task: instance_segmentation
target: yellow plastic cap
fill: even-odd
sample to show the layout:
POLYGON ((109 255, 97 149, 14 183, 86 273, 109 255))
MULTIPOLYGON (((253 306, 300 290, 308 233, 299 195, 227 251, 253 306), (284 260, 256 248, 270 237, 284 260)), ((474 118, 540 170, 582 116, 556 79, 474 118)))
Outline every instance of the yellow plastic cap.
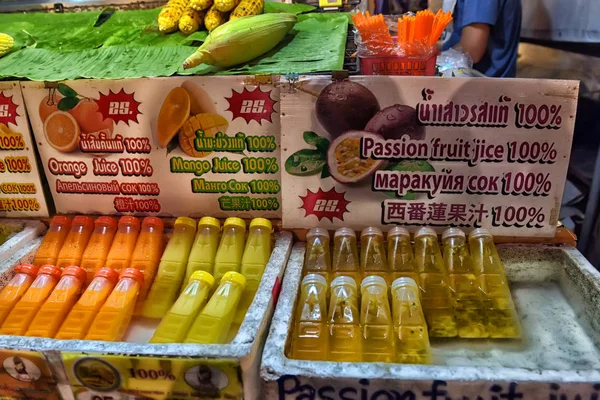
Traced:
POLYGON ((219 229, 220 229, 220 223, 218 219, 211 217, 202 217, 198 223, 198 228, 203 225, 208 225, 213 226, 219 229))
POLYGON ((191 276, 189 280, 191 281, 196 280, 204 282, 210 287, 214 286, 215 281, 214 277, 209 273, 208 272, 199 270, 200 271, 195 271, 191 276))
POLYGON ((229 271, 224 274, 222 278, 222 281, 231 281, 239 284, 244 287, 246 286, 246 278, 241 274, 237 272, 233 271, 229 271))
POLYGON ((196 222, 194 219, 187 217, 178 217, 175 222, 174 225, 175 226, 182 225, 186 225, 190 227, 195 229, 196 227, 196 222))
POLYGON ((227 218, 223 225, 224 227, 229 226, 237 226, 243 229, 247 228, 246 227, 246 224, 244 220, 240 218, 234 217, 229 217, 231 218, 227 218))
POLYGON ((272 224, 268 219, 262 218, 255 218, 251 221, 250 226, 250 228, 255 227, 263 227, 269 229, 267 230, 272 230, 272 224))

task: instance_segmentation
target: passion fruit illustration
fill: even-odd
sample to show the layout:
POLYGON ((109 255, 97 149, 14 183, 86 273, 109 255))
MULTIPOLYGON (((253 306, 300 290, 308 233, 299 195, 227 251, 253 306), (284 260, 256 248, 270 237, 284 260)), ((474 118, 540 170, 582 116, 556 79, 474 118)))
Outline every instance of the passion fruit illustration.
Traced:
MULTIPOLYGON (((428 162, 423 160, 403 160, 396 163, 391 163, 386 166, 385 170, 391 171, 412 172, 435 172, 435 168, 428 162)), ((383 193, 387 196, 393 198, 400 198, 404 200, 416 200, 416 193, 411 191, 407 192, 405 196, 398 196, 396 191, 387 191, 383 193)))
POLYGON ((331 142, 327 154, 327 162, 330 174, 337 181, 341 183, 348 184, 358 183, 364 180, 373 174, 377 170, 384 166, 384 161, 368 158, 360 158, 360 146, 361 138, 366 137, 371 137, 375 139, 381 139, 380 135, 368 132, 355 130, 344 133, 331 142))
POLYGON ((424 126, 419 123, 416 109, 410 106, 400 104, 396 104, 385 108, 376 113, 369 121, 364 129, 367 131, 380 134, 386 139, 400 139, 403 135, 407 135, 414 140, 422 140, 425 136, 425 131, 424 126))
POLYGON ((321 92, 316 102, 315 109, 317 118, 319 122, 328 133, 335 139, 343 133, 348 131, 363 130, 365 126, 374 115, 381 109, 377 99, 373 93, 363 85, 346 80, 344 81, 336 81, 326 86, 321 92))

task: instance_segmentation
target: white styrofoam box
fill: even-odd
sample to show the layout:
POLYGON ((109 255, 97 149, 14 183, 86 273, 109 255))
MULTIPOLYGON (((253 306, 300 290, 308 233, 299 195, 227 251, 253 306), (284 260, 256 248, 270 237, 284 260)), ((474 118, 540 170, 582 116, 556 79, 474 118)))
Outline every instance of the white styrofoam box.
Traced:
POLYGON ((9 237, 7 241, 0 246, 0 261, 6 260, 11 257, 20 249, 35 238, 45 233, 47 228, 45 224, 39 221, 29 220, 0 219, 0 223, 21 228, 21 231, 9 237))

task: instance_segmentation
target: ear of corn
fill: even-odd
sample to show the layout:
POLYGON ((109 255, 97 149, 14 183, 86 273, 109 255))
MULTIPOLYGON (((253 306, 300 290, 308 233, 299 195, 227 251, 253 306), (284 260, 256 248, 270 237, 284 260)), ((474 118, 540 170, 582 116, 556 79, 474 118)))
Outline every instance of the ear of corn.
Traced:
POLYGON ((238 5, 239 1, 240 0, 215 0, 214 4, 216 9, 222 12, 229 12, 233 10, 238 5))
POLYGON ((241 17, 258 15, 262 13, 264 8, 264 0, 242 0, 238 6, 233 11, 230 16, 230 21, 241 17))
POLYGON ((160 12, 158 16, 158 24, 160 32, 168 33, 173 32, 177 30, 179 21, 184 12, 188 5, 188 0, 169 0, 167 4, 163 8, 160 12))
MULTIPOLYGON (((297 21, 297 17, 293 14, 283 13, 272 13, 235 19, 220 26, 210 33, 203 45, 199 47, 197 51, 184 62, 184 69, 191 68, 203 63, 209 64, 224 68, 247 62, 273 49, 293 27, 297 21)), ((208 28, 208 13, 205 22, 208 28)))
POLYGON ((195 10, 200 11, 209 9, 213 4, 213 0, 190 0, 190 6, 195 10))
POLYGON ((0 33, 0 57, 1 57, 9 53, 12 49, 14 45, 14 40, 10 35, 2 33, 0 33))
POLYGON ((218 27, 224 24, 227 20, 227 13, 222 12, 216 9, 215 5, 213 5, 206 14, 205 18, 204 23, 208 31, 211 32, 218 27))
POLYGON ((197 31, 203 23, 203 18, 204 12, 200 11, 196 11, 189 7, 185 11, 179 21, 179 30, 183 33, 187 35, 197 31))

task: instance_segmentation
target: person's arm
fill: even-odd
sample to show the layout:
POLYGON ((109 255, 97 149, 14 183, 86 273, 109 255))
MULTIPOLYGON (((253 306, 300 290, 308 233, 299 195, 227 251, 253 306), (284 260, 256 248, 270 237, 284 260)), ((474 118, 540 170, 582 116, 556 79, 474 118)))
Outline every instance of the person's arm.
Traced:
POLYGON ((483 57, 487 48, 490 31, 490 25, 483 23, 473 23, 473 24, 466 26, 462 29, 462 33, 459 45, 465 53, 469 54, 473 61, 473 63, 478 63, 483 57))

